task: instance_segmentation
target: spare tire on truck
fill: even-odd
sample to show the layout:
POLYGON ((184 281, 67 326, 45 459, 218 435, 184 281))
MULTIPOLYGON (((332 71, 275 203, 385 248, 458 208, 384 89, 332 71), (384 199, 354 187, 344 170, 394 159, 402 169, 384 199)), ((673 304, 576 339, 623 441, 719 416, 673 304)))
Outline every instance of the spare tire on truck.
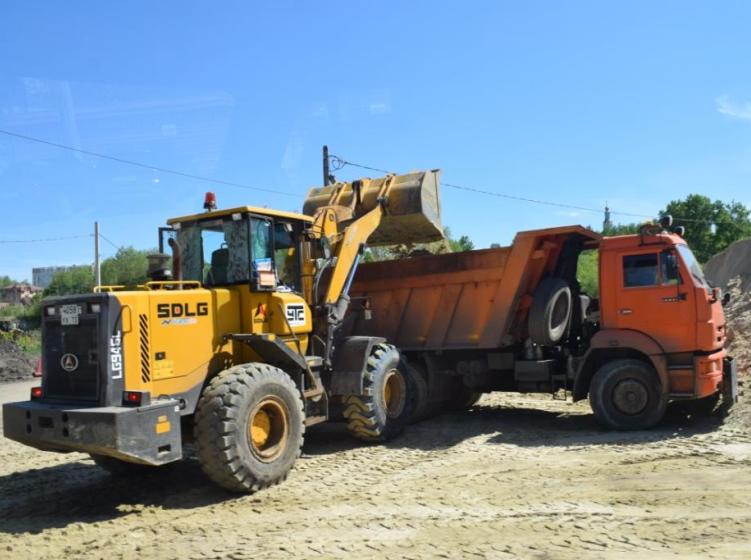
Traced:
POLYGON ((558 344, 563 338, 567 332, 572 312, 572 296, 570 287, 565 280, 557 277, 547 277, 542 280, 535 291, 533 298, 533 302, 528 315, 528 329, 531 340, 535 343, 542 346, 552 346, 558 344))

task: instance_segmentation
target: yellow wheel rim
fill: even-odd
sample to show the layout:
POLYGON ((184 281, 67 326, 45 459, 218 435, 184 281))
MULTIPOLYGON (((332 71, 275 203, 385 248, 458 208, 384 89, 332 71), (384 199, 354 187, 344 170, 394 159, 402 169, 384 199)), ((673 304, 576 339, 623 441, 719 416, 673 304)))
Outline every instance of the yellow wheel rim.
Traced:
POLYGON ((289 417, 286 405, 276 397, 269 396, 261 400, 250 412, 248 426, 248 439, 252 453, 260 460, 264 462, 270 462, 276 459, 285 449, 289 431, 289 417))
POLYGON ((392 369, 385 375, 383 395, 388 417, 398 417, 402 412, 406 403, 406 382, 401 372, 396 369, 392 369))

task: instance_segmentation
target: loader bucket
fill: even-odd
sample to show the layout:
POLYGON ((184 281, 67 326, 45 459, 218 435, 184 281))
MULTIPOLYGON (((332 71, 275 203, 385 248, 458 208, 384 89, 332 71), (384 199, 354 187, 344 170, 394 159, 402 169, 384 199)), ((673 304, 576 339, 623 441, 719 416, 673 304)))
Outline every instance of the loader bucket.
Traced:
POLYGON ((353 208, 353 219, 362 215, 377 207, 379 197, 385 197, 387 201, 386 213, 377 229, 368 240, 368 245, 383 245, 425 243, 444 240, 440 216, 439 183, 439 170, 394 175, 388 184, 389 177, 374 179, 364 179, 350 183, 338 182, 328 186, 310 189, 303 207, 303 214, 315 215, 316 211, 327 206, 339 206, 353 208), (359 203, 355 198, 359 187, 359 203))

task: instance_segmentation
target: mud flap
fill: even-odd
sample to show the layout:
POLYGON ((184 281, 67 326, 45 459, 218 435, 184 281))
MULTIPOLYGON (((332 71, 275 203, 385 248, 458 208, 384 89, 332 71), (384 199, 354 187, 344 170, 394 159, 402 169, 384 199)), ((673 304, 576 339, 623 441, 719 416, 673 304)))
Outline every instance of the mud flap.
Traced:
POLYGON ((734 358, 725 358, 723 362, 723 373, 722 392, 723 403, 727 408, 738 402, 738 385, 737 366, 734 358))

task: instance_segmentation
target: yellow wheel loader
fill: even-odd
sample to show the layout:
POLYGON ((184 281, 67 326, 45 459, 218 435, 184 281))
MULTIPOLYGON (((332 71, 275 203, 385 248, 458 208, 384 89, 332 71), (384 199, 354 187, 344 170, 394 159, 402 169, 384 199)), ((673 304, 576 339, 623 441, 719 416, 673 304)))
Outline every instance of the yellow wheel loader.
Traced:
MULTIPOLYGON (((310 191, 301 214, 245 206, 217 211, 215 197, 209 192, 202 213, 171 219, 159 233, 160 252, 150 258, 149 281, 138 287, 102 286, 90 294, 48 298, 43 303, 43 373, 41 387, 32 388, 31 400, 3 406, 4 436, 45 451, 86 451, 100 465, 114 472, 168 464, 183 458, 183 444, 192 442, 203 470, 214 482, 231 491, 249 492, 283 481, 299 456, 306 427, 343 414, 351 434, 364 441, 381 441, 399 434, 410 417, 415 386, 396 349, 379 337, 341 335, 344 318, 352 314, 348 292, 366 244, 425 242, 441 239, 437 170, 327 185, 310 191)), ((367 313, 364 305, 351 306, 367 313)))

